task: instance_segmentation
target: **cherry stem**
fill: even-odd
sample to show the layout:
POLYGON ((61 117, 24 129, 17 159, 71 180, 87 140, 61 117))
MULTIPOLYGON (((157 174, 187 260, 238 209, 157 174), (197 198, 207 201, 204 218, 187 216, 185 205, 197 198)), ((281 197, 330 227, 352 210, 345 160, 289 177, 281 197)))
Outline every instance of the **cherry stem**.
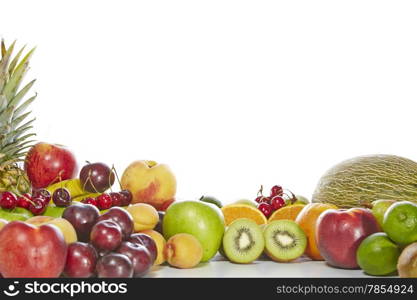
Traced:
POLYGON ((115 176, 118 182, 120 189, 121 190, 122 190, 122 186, 116 169, 114 166, 114 163, 112 166, 112 169, 110 170, 114 171, 115 176))
POLYGON ((263 196, 263 185, 261 185, 259 190, 257 194, 258 198, 260 196, 263 196))

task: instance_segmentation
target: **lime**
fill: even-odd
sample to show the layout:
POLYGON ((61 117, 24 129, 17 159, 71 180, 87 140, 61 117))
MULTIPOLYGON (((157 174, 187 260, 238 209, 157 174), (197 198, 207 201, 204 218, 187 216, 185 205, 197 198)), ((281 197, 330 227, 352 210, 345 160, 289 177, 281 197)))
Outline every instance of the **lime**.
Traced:
POLYGON ((394 204, 389 207, 384 216, 382 228, 383 227, 384 232, 386 232, 390 239, 399 244, 403 245, 407 245, 413 242, 417 241, 417 205, 413 203, 406 201, 402 201, 394 204))
POLYGON ((379 233, 374 233, 363 240, 357 251, 357 260, 358 264, 367 274, 374 275, 388 275, 397 270, 397 262, 401 252, 400 247, 390 240, 387 234, 381 232, 379 233))
POLYGON ((380 226, 382 227, 384 215, 387 210, 392 204, 396 203, 396 201, 394 200, 377 200, 373 202, 372 203, 372 213, 377 220, 380 226))

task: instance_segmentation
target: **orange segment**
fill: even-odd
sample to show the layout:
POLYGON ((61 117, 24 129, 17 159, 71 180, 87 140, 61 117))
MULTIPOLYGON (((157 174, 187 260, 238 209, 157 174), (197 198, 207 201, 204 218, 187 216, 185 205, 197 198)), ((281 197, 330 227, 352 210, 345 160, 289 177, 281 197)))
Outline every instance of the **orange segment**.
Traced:
POLYGON ((258 225, 262 225, 267 224, 267 220, 263 213, 256 208, 248 205, 242 204, 231 204, 223 207, 222 210, 225 220, 226 226, 230 225, 234 220, 244 218, 250 219, 257 223, 258 225))
POLYGON ((269 223, 275 220, 280 220, 284 219, 291 220, 295 221, 296 218, 305 205, 301 204, 294 204, 296 205, 291 205, 283 207, 277 210, 269 217, 268 222, 269 223))

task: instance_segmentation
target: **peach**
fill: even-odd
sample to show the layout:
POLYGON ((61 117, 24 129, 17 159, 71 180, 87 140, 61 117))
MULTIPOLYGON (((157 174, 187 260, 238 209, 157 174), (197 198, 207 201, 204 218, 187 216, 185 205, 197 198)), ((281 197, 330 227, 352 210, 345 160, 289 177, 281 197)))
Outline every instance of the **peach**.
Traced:
POLYGON ((65 266, 67 254, 67 247, 62 234, 56 226, 48 224, 37 226, 20 221, 12 221, 5 226, 0 232, 0 272, 4 278, 44 278, 59 277, 65 266))
POLYGON ((153 230, 145 230, 140 232, 148 235, 155 241, 157 248, 157 256, 155 260, 154 265, 159 265, 165 262, 164 249, 165 249, 166 241, 164 237, 158 232, 153 230))
POLYGON ((171 237, 167 242, 164 252, 165 256, 167 260, 170 265, 179 268, 192 268, 199 264, 203 256, 203 249, 199 240, 192 235, 185 233, 180 233, 171 237))
POLYGON ((144 230, 152 229, 158 224, 159 220, 159 215, 156 209, 152 206, 148 204, 142 203, 138 203, 129 206, 125 209, 129 212, 133 219, 134 225, 134 231, 137 232, 144 230))
POLYGON ((154 161, 139 160, 132 163, 127 167, 122 176, 121 183, 122 188, 131 191, 133 198, 131 203, 147 203, 152 205, 158 210, 164 210, 175 200, 176 186, 176 179, 173 173, 167 165, 163 164, 159 164, 154 161))
POLYGON ((74 228, 70 222, 63 218, 56 218, 48 216, 35 216, 26 220, 26 223, 34 225, 39 226, 46 224, 49 224, 54 225, 60 230, 64 237, 65 243, 70 244, 77 241, 77 237, 76 232, 74 228))

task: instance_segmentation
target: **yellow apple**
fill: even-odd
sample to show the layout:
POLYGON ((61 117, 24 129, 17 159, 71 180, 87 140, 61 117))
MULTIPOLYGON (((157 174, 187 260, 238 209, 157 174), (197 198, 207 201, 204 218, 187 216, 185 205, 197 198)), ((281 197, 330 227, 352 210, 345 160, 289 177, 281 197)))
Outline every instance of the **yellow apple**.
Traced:
POLYGON ((35 216, 29 219, 25 222, 33 225, 40 226, 46 224, 50 224, 54 225, 60 230, 64 237, 66 244, 70 244, 77 241, 77 237, 76 232, 71 223, 65 219, 63 218, 56 218, 48 216, 35 216))
POLYGON ((121 181, 122 188, 128 190, 133 194, 132 203, 147 203, 153 206, 158 210, 164 210, 175 200, 176 186, 176 179, 173 173, 167 165, 158 163, 154 161, 139 160, 132 163, 127 167, 122 176, 121 181))

